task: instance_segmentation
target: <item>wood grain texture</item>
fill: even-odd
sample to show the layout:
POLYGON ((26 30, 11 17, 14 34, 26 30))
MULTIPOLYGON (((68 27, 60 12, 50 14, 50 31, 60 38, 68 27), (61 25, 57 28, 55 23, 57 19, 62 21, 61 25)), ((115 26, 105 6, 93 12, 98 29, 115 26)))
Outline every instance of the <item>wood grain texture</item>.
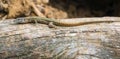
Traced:
MULTIPOLYGON (((120 59, 120 24, 119 22, 105 23, 89 24, 80 26, 70 27, 58 27, 57 29, 51 28, 44 24, 15 24, 11 21, 15 20, 13 19, 9 20, 6 20, 1 23, 0 24, 0 59, 120 59)), ((103 19, 102 17, 101 19, 103 19)))

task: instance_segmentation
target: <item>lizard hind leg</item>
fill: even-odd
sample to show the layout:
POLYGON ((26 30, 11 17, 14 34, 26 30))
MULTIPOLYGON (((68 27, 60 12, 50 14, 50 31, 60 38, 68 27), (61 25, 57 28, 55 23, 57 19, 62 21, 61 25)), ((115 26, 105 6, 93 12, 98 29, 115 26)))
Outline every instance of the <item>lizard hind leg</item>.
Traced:
POLYGON ((54 25, 53 22, 49 22, 48 25, 49 28, 56 28, 58 27, 54 25))

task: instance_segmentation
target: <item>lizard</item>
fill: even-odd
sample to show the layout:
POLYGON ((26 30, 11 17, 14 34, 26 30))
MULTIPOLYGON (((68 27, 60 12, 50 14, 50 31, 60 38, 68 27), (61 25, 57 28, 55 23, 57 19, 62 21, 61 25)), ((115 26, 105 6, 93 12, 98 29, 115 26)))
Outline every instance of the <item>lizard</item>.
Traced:
POLYGON ((34 16, 32 17, 22 17, 18 18, 15 20, 13 21, 17 24, 30 23, 37 23, 35 22, 39 23, 50 24, 58 26, 66 26, 64 27, 69 26, 75 26, 88 24, 95 23, 108 22, 120 22, 120 19, 117 17, 101 17, 104 19, 99 18, 95 17, 97 18, 93 17, 95 18, 78 18, 64 19, 56 19, 41 17, 39 17, 35 16, 37 17, 34 16))

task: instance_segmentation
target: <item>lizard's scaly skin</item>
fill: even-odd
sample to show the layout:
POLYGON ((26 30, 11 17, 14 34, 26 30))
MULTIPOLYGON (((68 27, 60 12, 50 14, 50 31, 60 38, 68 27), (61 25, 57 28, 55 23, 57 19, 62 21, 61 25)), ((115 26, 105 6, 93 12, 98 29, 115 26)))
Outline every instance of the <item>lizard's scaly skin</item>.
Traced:
POLYGON ((15 22, 18 23, 35 23, 35 22, 49 24, 51 22, 53 22, 54 25, 63 26, 74 26, 87 24, 94 23, 107 22, 120 22, 120 18, 116 17, 103 17, 103 19, 99 18, 95 17, 97 18, 79 18, 65 19, 55 19, 57 20, 48 18, 40 17, 20 17, 22 18, 17 18, 15 22))

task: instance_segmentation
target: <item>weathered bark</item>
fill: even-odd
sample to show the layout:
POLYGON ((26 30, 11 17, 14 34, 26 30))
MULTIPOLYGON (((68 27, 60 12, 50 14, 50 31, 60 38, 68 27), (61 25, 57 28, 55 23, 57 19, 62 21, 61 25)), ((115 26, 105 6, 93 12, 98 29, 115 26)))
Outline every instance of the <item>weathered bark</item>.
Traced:
MULTIPOLYGON (((73 27, 58 27, 57 29, 51 28, 44 24, 15 24, 11 22, 14 20, 7 20, 0 23, 0 59, 120 59, 120 24, 119 22, 107 23, 91 24, 79 26, 73 27)), ((101 19, 103 19, 102 17, 101 19)))

